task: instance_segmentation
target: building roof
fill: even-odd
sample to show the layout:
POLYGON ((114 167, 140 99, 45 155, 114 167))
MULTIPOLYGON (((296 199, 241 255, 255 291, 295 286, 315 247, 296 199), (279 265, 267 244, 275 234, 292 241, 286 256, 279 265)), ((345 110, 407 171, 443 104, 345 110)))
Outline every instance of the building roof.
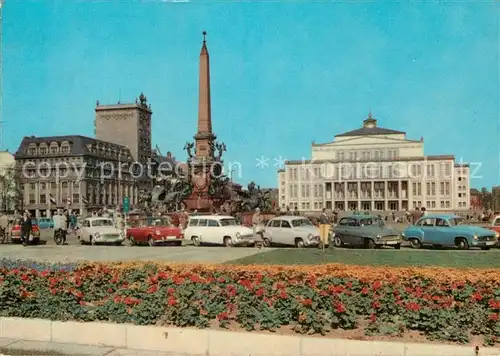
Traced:
MULTIPOLYGON (((125 146, 109 142, 98 140, 94 138, 78 135, 67 135, 63 136, 47 136, 43 137, 29 136, 24 137, 15 155, 15 159, 29 158, 34 157, 28 153, 28 149, 31 144, 35 144, 38 145, 42 143, 46 143, 50 145, 51 142, 56 142, 60 144, 67 141, 70 145, 70 152, 68 153, 47 154, 47 156, 80 156, 84 155, 95 156, 99 156, 90 150, 88 146, 93 145, 101 145, 108 148, 111 148, 125 152, 131 157, 130 150, 125 146)), ((42 155, 36 155, 39 157, 42 155)))
POLYGON ((454 155, 430 155, 432 156, 408 157, 401 157, 394 159, 380 159, 376 160, 372 159, 362 160, 363 159, 351 160, 343 160, 341 161, 329 159, 319 160, 297 160, 285 161, 285 165, 295 165, 315 163, 319 164, 324 163, 352 163, 375 162, 373 163, 382 162, 387 162, 410 161, 422 161, 451 160, 455 159, 454 155))
POLYGON ((363 127, 358 129, 357 129, 336 135, 334 137, 353 136, 380 135, 397 134, 406 134, 406 132, 389 129, 377 127, 377 120, 372 116, 371 111, 367 118, 363 122, 363 127))

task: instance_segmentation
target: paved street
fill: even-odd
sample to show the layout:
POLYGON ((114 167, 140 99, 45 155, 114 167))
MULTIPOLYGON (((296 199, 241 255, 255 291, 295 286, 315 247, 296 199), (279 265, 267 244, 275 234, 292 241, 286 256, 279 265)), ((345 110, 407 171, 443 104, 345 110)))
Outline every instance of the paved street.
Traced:
POLYGON ((245 257, 265 251, 254 247, 250 248, 236 247, 238 248, 184 246, 180 247, 172 246, 160 246, 156 247, 142 246, 126 247, 128 246, 95 246, 81 245, 74 234, 68 237, 68 246, 58 246, 54 243, 51 230, 42 230, 41 238, 45 244, 34 246, 27 246, 7 244, 0 245, 0 258, 11 258, 45 260, 56 261, 81 261, 85 260, 102 261, 156 260, 163 261, 186 262, 215 263, 223 263, 228 261, 245 257))

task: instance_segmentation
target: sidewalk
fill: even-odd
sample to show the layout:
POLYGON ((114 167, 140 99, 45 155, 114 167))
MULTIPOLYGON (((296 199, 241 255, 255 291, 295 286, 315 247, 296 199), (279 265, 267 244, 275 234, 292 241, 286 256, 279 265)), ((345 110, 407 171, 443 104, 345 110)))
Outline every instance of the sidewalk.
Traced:
MULTIPOLYGON (((0 356, 13 356, 22 355, 37 356, 41 355, 46 356, 129 356, 172 356, 175 354, 169 353, 165 353, 154 351, 145 351, 137 350, 119 349, 108 347, 91 346, 74 344, 70 344, 50 342, 31 341, 8 339, 0 338, 0 356)), ((199 356, 186 354, 182 356, 199 356)))

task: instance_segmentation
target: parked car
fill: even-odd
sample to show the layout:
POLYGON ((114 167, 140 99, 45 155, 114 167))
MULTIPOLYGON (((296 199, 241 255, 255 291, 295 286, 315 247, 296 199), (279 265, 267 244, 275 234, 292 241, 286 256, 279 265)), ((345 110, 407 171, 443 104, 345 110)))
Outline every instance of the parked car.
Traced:
POLYGON ((54 222, 52 218, 39 218, 38 221, 38 225, 40 229, 50 229, 54 228, 54 222))
POLYGON ((416 223, 405 230, 404 235, 404 239, 410 242, 411 246, 418 249, 424 245, 430 245, 448 247, 457 247, 461 249, 468 249, 471 247, 478 247, 484 250, 488 250, 497 243, 496 232, 479 226, 467 225, 465 219, 456 215, 434 214, 432 215, 427 215, 419 219, 416 223))
MULTIPOLYGON (((18 218, 15 218, 11 230, 11 241, 14 243, 20 243, 21 241, 21 229, 22 219, 18 218)), ((40 229, 38 225, 37 219, 32 219, 32 229, 29 241, 34 244, 38 244, 40 241, 40 229)))
POLYGON ((289 245, 298 247, 317 246, 320 241, 320 237, 319 228, 313 225, 309 219, 298 216, 280 216, 272 219, 268 222, 263 233, 263 242, 264 246, 279 245, 289 245))
POLYGON ((151 246, 167 243, 171 243, 180 246, 184 238, 184 236, 181 228, 173 226, 169 218, 159 217, 160 218, 146 219, 140 219, 126 229, 126 235, 131 245, 140 244, 148 244, 151 246))
POLYGON ((254 243, 253 230, 247 227, 240 225, 236 219, 232 216, 214 215, 204 215, 200 216, 194 216, 190 217, 187 228, 184 231, 185 238, 191 240, 196 247, 202 244, 223 245, 227 247, 230 247, 238 245, 251 245, 254 243))
POLYGON ((352 215, 343 217, 335 228, 332 244, 336 247, 341 247, 345 244, 361 246, 370 249, 383 246, 390 246, 400 250, 402 239, 401 234, 396 230, 386 226, 384 220, 377 216, 367 215, 352 215))
POLYGON ((494 231, 497 239, 497 245, 499 245, 500 247, 500 215, 496 215, 490 223, 484 226, 484 227, 494 231))
POLYGON ((103 217, 92 217, 84 219, 81 226, 77 230, 77 237, 82 244, 88 243, 92 245, 99 243, 112 243, 117 245, 121 245, 125 238, 124 233, 120 229, 116 228, 112 219, 103 217))

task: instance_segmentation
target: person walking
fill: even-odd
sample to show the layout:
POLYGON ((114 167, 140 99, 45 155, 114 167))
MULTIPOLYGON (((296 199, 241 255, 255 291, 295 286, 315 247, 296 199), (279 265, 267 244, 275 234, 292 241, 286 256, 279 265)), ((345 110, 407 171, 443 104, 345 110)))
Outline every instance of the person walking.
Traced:
POLYGON ((319 219, 320 237, 320 243, 319 248, 323 248, 324 249, 328 243, 328 239, 329 231, 330 227, 327 215, 326 214, 326 208, 323 208, 322 212, 319 219))
POLYGON ((255 245, 259 247, 262 247, 262 243, 263 241, 261 233, 263 229, 262 225, 263 221, 262 217, 260 213, 260 208, 256 208, 252 218, 253 236, 255 244, 255 245))
POLYGON ((58 214, 53 217, 54 223, 54 234, 58 233, 62 234, 63 240, 62 244, 67 244, 66 240, 67 230, 67 222, 66 215, 59 209, 57 213, 58 214))
POLYGON ((23 216, 21 228, 21 238, 23 246, 25 246, 28 244, 29 240, 32 230, 32 222, 30 214, 26 211, 23 216))

